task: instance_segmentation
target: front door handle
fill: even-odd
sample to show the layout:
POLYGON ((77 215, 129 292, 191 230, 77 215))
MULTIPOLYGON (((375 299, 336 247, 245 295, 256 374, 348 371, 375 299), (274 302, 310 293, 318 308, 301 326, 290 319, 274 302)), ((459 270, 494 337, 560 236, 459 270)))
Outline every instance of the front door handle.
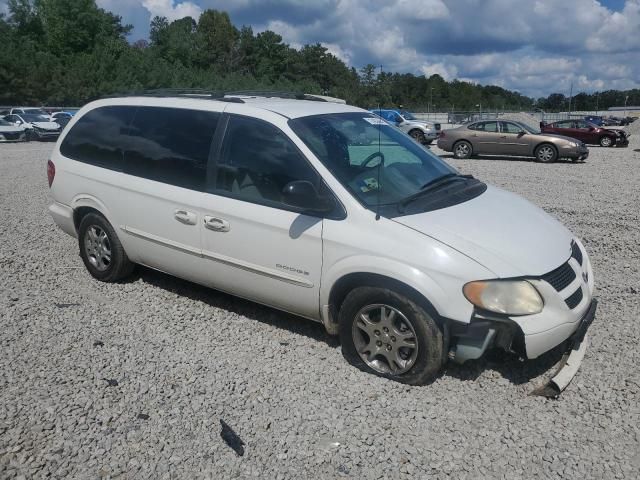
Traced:
POLYGON ((197 222, 197 214, 184 210, 176 210, 174 213, 174 218, 180 222, 184 224, 191 225, 195 225, 197 222))
POLYGON ((208 216, 204 216, 204 223, 206 228, 214 231, 221 232, 229 232, 230 228, 229 222, 220 218, 208 216))

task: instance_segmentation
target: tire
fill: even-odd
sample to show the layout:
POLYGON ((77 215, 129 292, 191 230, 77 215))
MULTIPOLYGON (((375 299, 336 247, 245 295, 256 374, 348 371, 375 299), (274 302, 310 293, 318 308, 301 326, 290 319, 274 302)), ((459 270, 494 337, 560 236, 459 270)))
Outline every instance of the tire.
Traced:
POLYGON ((31 129, 27 129, 26 132, 26 141, 29 142, 36 140, 37 140, 37 135, 31 129))
POLYGON ((95 278, 104 282, 116 282, 125 278, 132 273, 134 265, 128 258, 112 226, 102 215, 95 213, 89 213, 82 218, 78 231, 80 255, 89 273, 95 278))
POLYGON ((441 372, 444 361, 444 335, 434 319, 420 306, 410 299, 392 290, 376 287, 358 287, 348 294, 341 306, 339 314, 339 332, 343 355, 348 362, 363 371, 406 384, 420 385, 430 382, 441 372), (390 360, 387 355, 398 360, 390 360))
POLYGON ((600 136, 599 142, 600 146, 605 148, 612 147, 615 143, 610 137, 606 136, 602 136, 601 138, 600 136))
POLYGON ((426 139, 424 134, 425 133, 420 130, 416 129, 409 131, 409 134, 414 140, 420 144, 424 144, 426 143, 426 139))
POLYGON ((465 159, 470 158, 473 153, 472 145, 468 142, 463 140, 457 142, 453 145, 453 149, 454 157, 458 159, 465 159))
POLYGON ((553 145, 546 143, 538 146, 535 151, 535 156, 537 161, 543 163, 552 163, 556 161, 558 157, 558 151, 553 145))

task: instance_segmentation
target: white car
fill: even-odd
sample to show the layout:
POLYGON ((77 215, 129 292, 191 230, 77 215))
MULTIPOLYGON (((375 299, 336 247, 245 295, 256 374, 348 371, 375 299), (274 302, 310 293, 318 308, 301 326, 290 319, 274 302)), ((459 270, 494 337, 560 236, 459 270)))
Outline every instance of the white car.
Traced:
POLYGON ((25 141, 26 139, 25 129, 21 127, 12 124, 0 118, 0 142, 4 142, 25 141))
POLYGON ((441 124, 420 120, 409 112, 402 110, 402 111, 386 109, 375 109, 370 111, 374 113, 389 122, 393 124, 416 140, 418 143, 428 145, 438 138, 441 128, 441 124))
POLYGON ((24 113, 22 114, 10 114, 4 117, 6 121, 18 127, 21 127, 25 129, 27 140, 41 140, 55 138, 59 136, 61 130, 61 126, 58 123, 50 121, 48 117, 38 114, 24 113))
POLYGON ((139 264, 323 323, 329 333, 340 335, 344 357, 360 369, 409 384, 422 384, 436 377, 449 357, 459 362, 480 357, 489 347, 499 347, 531 360, 569 339, 579 341, 595 315, 594 278, 589 258, 579 239, 549 215, 518 196, 464 175, 370 112, 352 106, 316 101, 269 98, 196 98, 175 93, 168 97, 142 96, 99 100, 83 107, 64 130, 47 165, 53 202, 48 209, 58 227, 78 240, 81 257, 91 276, 106 282, 122 280, 139 264))

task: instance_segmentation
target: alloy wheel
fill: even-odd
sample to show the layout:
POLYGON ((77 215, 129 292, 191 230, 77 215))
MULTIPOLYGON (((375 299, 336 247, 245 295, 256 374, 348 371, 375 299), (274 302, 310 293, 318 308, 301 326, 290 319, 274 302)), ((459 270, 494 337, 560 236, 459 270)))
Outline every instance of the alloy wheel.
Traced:
POLYGON ((100 271, 105 271, 111 264, 111 245, 106 232, 97 225, 91 225, 86 231, 84 239, 84 246, 86 255, 91 265, 100 271))
POLYGON ((416 333, 412 324, 402 312, 391 306, 384 304, 372 304, 364 307, 357 314, 352 329, 354 344, 361 359, 371 368, 380 373, 392 375, 399 375, 406 372, 412 368, 416 361, 418 352, 418 342, 416 333))
POLYGON ((538 159, 543 162, 547 162, 551 161, 554 157, 555 153, 552 147, 548 146, 542 146, 538 151, 538 159))
POLYGON ((465 157, 470 154, 470 150, 468 144, 464 143, 461 143, 457 145, 455 149, 455 153, 457 157, 461 158, 465 157))

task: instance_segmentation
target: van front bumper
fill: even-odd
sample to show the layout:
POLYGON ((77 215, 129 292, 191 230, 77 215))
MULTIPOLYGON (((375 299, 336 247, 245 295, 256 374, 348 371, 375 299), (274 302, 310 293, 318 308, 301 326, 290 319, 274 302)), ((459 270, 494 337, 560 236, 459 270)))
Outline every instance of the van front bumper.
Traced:
POLYGON ((535 288, 543 299, 544 307, 539 313, 519 316, 506 316, 484 311, 475 311, 469 324, 451 324, 450 336, 453 340, 450 355, 457 362, 478 358, 489 348, 495 347, 514 352, 524 359, 533 359, 556 347, 580 332, 585 331, 594 319, 597 303, 594 297, 594 277, 590 261, 581 243, 576 238, 571 245, 571 256, 568 261, 544 275, 527 279, 535 288))

